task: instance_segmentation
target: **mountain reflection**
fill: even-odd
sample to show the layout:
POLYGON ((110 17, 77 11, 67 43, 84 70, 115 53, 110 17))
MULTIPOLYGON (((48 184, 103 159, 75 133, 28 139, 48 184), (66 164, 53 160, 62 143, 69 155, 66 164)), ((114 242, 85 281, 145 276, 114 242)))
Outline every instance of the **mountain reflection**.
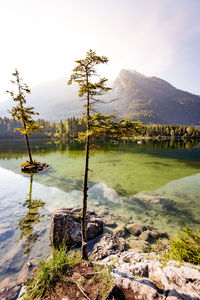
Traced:
POLYGON ((32 199, 33 179, 34 174, 30 174, 30 187, 28 196, 22 204, 22 205, 28 209, 27 213, 19 222, 18 228, 19 228, 21 232, 19 240, 24 240, 23 249, 24 249, 24 253, 25 255, 29 255, 31 249, 33 244, 37 241, 39 234, 39 233, 34 231, 34 224, 35 224, 39 223, 41 218, 45 216, 41 214, 40 214, 39 210, 40 208, 44 208, 45 204, 45 203, 41 201, 36 199, 32 199))

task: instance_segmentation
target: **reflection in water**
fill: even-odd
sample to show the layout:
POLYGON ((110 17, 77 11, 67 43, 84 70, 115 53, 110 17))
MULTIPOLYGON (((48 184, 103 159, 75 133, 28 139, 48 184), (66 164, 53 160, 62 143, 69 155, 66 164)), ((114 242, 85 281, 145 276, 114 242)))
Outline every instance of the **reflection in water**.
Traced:
MULTIPOLYGON (((139 144, 137 142, 125 141, 121 141, 116 144, 111 143, 113 142, 102 143, 99 146, 99 150, 104 151, 102 152, 117 151, 128 152, 132 153, 139 152, 152 152, 152 151, 160 153, 160 151, 179 150, 191 150, 195 148, 199 143, 199 139, 192 139, 190 140, 182 140, 178 141, 174 140, 158 141, 146 140, 139 144)), ((38 144, 38 140, 31 140, 31 144, 32 152, 36 155, 44 156, 53 152, 59 152, 62 154, 75 159, 84 156, 84 145, 76 142, 70 143, 65 143, 49 141, 42 141, 38 144)), ((15 158, 16 159, 22 158, 27 152, 26 148, 23 142, 19 140, 17 141, 13 140, 3 141, 0 140, 0 159, 7 159, 7 160, 15 158)), ((166 154, 166 152, 161 154, 166 154)))
POLYGON ((24 247, 24 253, 25 255, 29 255, 32 245, 37 241, 39 234, 36 232, 34 232, 34 224, 39 223, 41 218, 45 216, 44 215, 40 215, 39 208, 44 208, 45 204, 45 203, 41 201, 36 199, 32 199, 33 178, 34 174, 30 174, 30 187, 28 197, 27 197, 22 205, 28 209, 28 210, 27 214, 19 221, 18 229, 19 228, 21 232, 19 240, 24 240, 23 249, 24 247))

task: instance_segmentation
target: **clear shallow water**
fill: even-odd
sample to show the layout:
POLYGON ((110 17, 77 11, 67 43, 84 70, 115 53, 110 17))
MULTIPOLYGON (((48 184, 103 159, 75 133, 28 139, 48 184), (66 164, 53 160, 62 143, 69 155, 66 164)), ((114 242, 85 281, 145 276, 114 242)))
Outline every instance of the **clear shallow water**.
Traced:
MULTIPOLYGON (((186 224, 194 226, 200 224, 200 145, 190 143, 171 143, 167 142, 157 143, 148 142, 140 144, 134 143, 111 145, 105 145, 91 154, 90 169, 94 172, 90 172, 89 191, 89 199, 88 203, 89 209, 93 209, 98 213, 102 214, 103 210, 107 209, 109 214, 104 217, 119 224, 135 222, 137 220, 150 224, 171 234, 186 224)), ((21 174, 20 169, 21 162, 27 159, 26 150, 23 141, 0 141, 0 148, 0 234, 0 264, 0 280, 8 276, 16 276, 25 261, 37 257, 48 255, 50 247, 49 238, 49 228, 51 213, 54 209, 61 207, 74 207, 81 206, 82 200, 82 186, 84 163, 84 151, 80 145, 51 144, 43 142, 33 141, 32 146, 34 159, 50 164, 51 169, 41 174, 35 174, 33 178, 28 175, 21 174)))

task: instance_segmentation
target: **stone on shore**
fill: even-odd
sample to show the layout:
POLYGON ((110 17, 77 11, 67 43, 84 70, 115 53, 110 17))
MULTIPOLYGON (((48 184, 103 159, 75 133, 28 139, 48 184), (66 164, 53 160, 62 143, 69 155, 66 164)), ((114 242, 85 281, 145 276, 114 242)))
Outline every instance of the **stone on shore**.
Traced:
MULTIPOLYGON (((53 213, 51 222, 50 233, 50 239, 56 248, 57 247, 64 242, 69 247, 75 246, 80 246, 82 238, 81 227, 81 219, 82 209, 76 208, 78 209, 70 208, 64 208, 62 209, 58 209, 53 213)), ((87 216, 87 240, 91 240, 99 235, 103 233, 103 222, 101 218, 94 212, 88 211, 87 216)))
POLYGON ((124 251, 124 247, 125 243, 123 238, 120 238, 116 235, 112 235, 107 233, 107 234, 104 235, 99 242, 100 243, 95 244, 94 248, 90 255, 90 258, 96 260, 101 260, 110 255, 119 253, 123 251, 124 251))
POLYGON ((182 263, 172 260, 167 262, 163 261, 154 253, 137 253, 124 251, 126 252, 106 257, 101 263, 107 265, 115 263, 112 273, 116 285, 124 294, 126 300, 138 299, 139 300, 151 300, 155 299, 162 300, 178 300, 182 299, 187 300, 200 300, 200 266, 195 266, 188 263, 182 263))

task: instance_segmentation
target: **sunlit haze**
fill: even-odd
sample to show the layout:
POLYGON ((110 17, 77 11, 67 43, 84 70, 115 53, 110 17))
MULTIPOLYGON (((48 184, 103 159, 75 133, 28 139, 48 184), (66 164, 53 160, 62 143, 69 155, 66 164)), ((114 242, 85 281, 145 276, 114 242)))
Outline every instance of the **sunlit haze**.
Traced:
POLYGON ((25 81, 32 89, 34 85, 66 76, 66 81, 74 65, 75 60, 84 57, 87 50, 92 49, 96 51, 98 55, 106 55, 109 59, 109 63, 105 70, 105 74, 110 80, 114 79, 122 68, 135 70, 149 76, 153 75, 166 80, 178 88, 192 92, 200 95, 200 62, 199 58, 200 48, 200 0, 103 0, 75 0, 1 0, 0 6, 1 50, 0 61, 0 102, 8 98, 4 91, 9 88, 9 82, 12 73, 16 67, 25 81))

